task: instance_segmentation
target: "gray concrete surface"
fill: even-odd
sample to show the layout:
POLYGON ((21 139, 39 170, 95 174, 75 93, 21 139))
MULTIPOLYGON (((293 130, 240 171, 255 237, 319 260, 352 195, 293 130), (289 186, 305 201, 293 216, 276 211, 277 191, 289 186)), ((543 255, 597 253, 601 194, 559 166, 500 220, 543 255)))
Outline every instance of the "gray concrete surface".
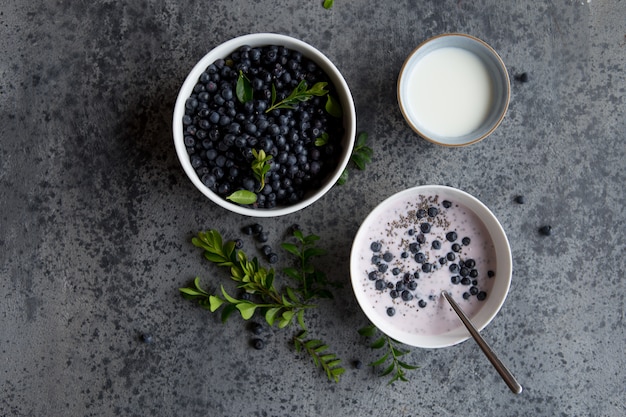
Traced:
POLYGON ((45 2, 7 0, 0 7, 0 416, 626 416, 626 368, 624 315, 626 138, 626 3, 622 1, 498 1, 408 1, 337 0, 332 10, 324 10, 320 0, 128 1, 89 0, 45 2), (330 254, 320 259, 319 267, 346 286, 308 318, 311 334, 326 340, 343 360, 347 371, 339 383, 329 382, 307 356, 296 354, 290 341, 295 329, 265 330, 266 348, 258 352, 250 347, 251 333, 236 316, 223 325, 219 318, 181 298, 177 289, 197 275, 213 290, 227 278, 204 261, 189 239, 197 232, 215 227, 231 238, 253 220, 229 213, 206 200, 185 177, 174 152, 170 128, 174 99, 187 72, 209 49, 237 35, 263 31, 278 32, 302 39, 321 49, 341 70, 355 95, 359 131, 368 132, 375 157, 370 166, 305 210, 283 218, 261 220, 275 246, 292 222, 317 235, 330 254), (409 382, 390 385, 370 368, 354 369, 352 360, 372 361, 376 355, 355 331, 367 323, 349 288, 348 257, 352 238, 365 215, 383 198, 412 185, 446 183, 474 194, 492 209, 508 232, 514 259, 514 276, 509 296, 498 317, 482 332, 526 389, 519 397, 510 393, 473 342, 438 350, 411 349, 405 360, 422 367, 408 374, 409 382), (510 109, 502 125, 491 138, 466 149, 445 149, 417 138, 403 121, 396 103, 395 84, 403 59, 422 39, 445 32, 465 32, 486 40, 501 54, 512 76, 527 71, 529 83, 513 81, 510 109), (540 236, 536 230, 545 223, 554 227, 551 237, 540 236), (520 193, 527 198, 523 206, 513 201, 520 193), (143 334, 151 334, 153 343, 143 343, 143 334))

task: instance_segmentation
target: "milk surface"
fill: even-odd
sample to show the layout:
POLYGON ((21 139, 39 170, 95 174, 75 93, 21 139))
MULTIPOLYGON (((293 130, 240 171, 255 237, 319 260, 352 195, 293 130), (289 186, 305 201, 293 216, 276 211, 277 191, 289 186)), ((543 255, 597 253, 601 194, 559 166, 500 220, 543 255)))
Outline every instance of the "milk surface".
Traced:
POLYGON ((445 333, 463 326, 456 314, 444 298, 440 296, 442 290, 447 290, 470 317, 474 317, 484 304, 486 299, 481 300, 474 294, 464 300, 463 296, 473 285, 488 298, 497 272, 496 268, 494 244, 484 224, 473 212, 451 199, 446 199, 440 195, 420 195, 419 198, 411 197, 398 201, 382 213, 378 221, 369 222, 367 233, 368 238, 359 242, 356 249, 360 255, 357 272, 361 277, 360 285, 355 285, 355 291, 361 291, 366 295, 364 309, 371 309, 390 326, 411 334, 436 335, 445 333), (459 274, 450 272, 449 265, 473 259, 477 274, 468 285, 452 283, 451 277, 459 274), (392 287, 408 273, 414 278, 415 271, 420 276, 414 280, 416 287, 410 292, 413 298, 407 302, 400 297, 391 298, 392 287), (392 259, 387 263, 388 269, 382 274, 373 260, 374 255, 381 257, 386 253, 392 254, 392 259), (418 251, 424 254, 424 262, 418 263, 410 248, 419 239, 423 240, 418 251), (434 217, 418 217, 418 210, 426 210, 436 207, 438 214, 434 217), (378 279, 383 279, 387 286, 383 289, 377 289, 375 281, 371 279, 371 272, 376 272, 378 279), (452 251, 455 255, 455 261, 441 264, 439 260, 452 251), (445 235, 452 230, 459 236, 455 242, 449 242, 445 235), (422 223, 429 223, 431 230, 423 234, 420 229, 422 223), (429 263, 434 270, 426 273, 421 269, 424 263, 429 263), (380 250, 374 252, 371 248, 372 241, 380 244, 380 250), (459 252, 454 252, 452 246, 456 242, 460 247, 459 252), (433 249, 433 241, 438 241, 442 247, 433 249), (461 243, 463 238, 469 238, 471 243, 467 245, 461 243), (387 314, 389 307, 396 311, 392 317, 387 314), (420 300, 426 304, 420 307, 420 300), (451 207, 445 208, 449 201, 451 207))
POLYGON ((425 130, 435 134, 450 137, 459 137, 472 132, 478 128, 487 117, 493 98, 493 85, 488 71, 481 59, 472 52, 456 47, 446 47, 430 52, 416 64, 408 79, 408 111, 425 130))

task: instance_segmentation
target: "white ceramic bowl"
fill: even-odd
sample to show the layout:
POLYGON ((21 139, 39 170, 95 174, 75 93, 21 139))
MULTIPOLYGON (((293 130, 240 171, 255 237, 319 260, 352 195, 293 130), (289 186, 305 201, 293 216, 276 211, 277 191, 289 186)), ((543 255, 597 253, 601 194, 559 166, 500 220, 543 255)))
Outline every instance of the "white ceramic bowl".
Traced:
POLYGON ((482 40, 466 34, 445 34, 428 39, 411 52, 402 66, 397 83, 397 96, 400 109, 407 123, 421 137, 436 144, 453 147, 469 145, 480 141, 488 136, 499 126, 506 114, 510 98, 510 83, 506 66, 496 51, 482 40))
POLYGON ((201 59, 193 68, 185 80, 179 92, 174 109, 173 120, 173 134, 176 152, 184 171, 195 186, 199 190, 212 201, 222 207, 236 213, 254 217, 273 217, 289 214, 305 208, 319 199, 334 186, 350 160, 356 134, 356 115, 353 99, 347 83, 337 68, 327 57, 314 47, 300 40, 285 35, 269 33, 258 33, 240 36, 225 42, 214 48, 201 59), (329 77, 336 89, 343 113, 344 136, 341 138, 342 150, 339 163, 329 176, 325 179, 321 187, 306 194, 303 199, 293 205, 285 206, 279 206, 270 209, 252 208, 236 204, 224 199, 204 185, 193 168, 184 143, 183 126, 182 120, 185 113, 185 102, 190 96, 201 75, 209 65, 220 59, 224 58, 245 44, 254 47, 270 45, 280 45, 299 52, 316 63, 329 77))
MULTIPOLYGON (((423 348, 439 348, 457 344, 469 338, 470 334, 440 294, 443 289, 450 291, 461 308, 465 308, 473 323, 479 330, 487 326, 496 315, 505 301, 510 286, 512 271, 512 258, 509 243, 503 228, 491 211, 476 198, 465 192, 451 187, 435 185, 424 185, 405 190, 391 196, 381 203, 369 214, 360 227, 355 237, 351 253, 350 266, 352 286, 360 307, 371 322, 384 333, 405 344, 423 348), (382 242, 383 246, 401 251, 399 239, 403 239, 402 246, 406 247, 417 235, 401 232, 407 222, 400 228, 394 225, 394 230, 400 230, 399 235, 391 239, 389 222, 398 218, 393 206, 399 203, 404 207, 400 210, 403 214, 406 204, 413 205, 424 195, 439 195, 439 200, 432 206, 439 207, 441 218, 432 218, 433 230, 426 235, 433 236, 444 233, 434 225, 442 221, 454 219, 463 209, 474 214, 473 219, 484 225, 481 232, 472 237, 472 244, 491 241, 493 245, 493 258, 482 262, 478 256, 476 269, 481 269, 478 265, 487 265, 494 270, 495 276, 490 278, 484 270, 480 271, 480 285, 488 286, 486 298, 480 302, 478 298, 465 301, 460 294, 464 291, 468 291, 469 285, 452 284, 450 280, 449 263, 436 266, 438 272, 428 273, 420 272, 420 277, 414 281, 419 285, 414 292, 415 298, 407 302, 390 298, 390 288, 378 291, 369 276, 370 271, 377 270, 370 260, 373 255, 370 245, 372 241, 382 242), (428 314, 432 314, 432 321, 437 323, 437 331, 425 330, 428 314), (420 309, 416 302, 422 297, 431 305, 420 309), (442 209, 442 200, 453 202, 453 209, 442 209), (391 306, 398 310, 391 318, 385 312, 391 306), (424 291, 429 291, 435 296, 426 299, 424 291), (384 233, 377 232, 381 227, 385 229, 384 233)), ((388 272, 377 276, 390 283, 401 279, 406 271, 412 269, 413 254, 408 258, 396 263, 397 254, 389 264, 388 272), (399 275, 390 274, 394 265, 402 270, 399 275)), ((433 264, 449 250, 445 245, 450 243, 443 236, 438 238, 442 244, 441 255, 426 243, 423 250, 433 264)), ((456 262, 467 254, 477 257, 479 249, 468 244, 457 256, 456 262)), ((450 230, 459 230, 459 241, 461 229, 450 225, 450 230)), ((417 218, 414 213, 406 218, 412 219, 417 218)), ((417 222, 428 221, 427 217, 417 222)))

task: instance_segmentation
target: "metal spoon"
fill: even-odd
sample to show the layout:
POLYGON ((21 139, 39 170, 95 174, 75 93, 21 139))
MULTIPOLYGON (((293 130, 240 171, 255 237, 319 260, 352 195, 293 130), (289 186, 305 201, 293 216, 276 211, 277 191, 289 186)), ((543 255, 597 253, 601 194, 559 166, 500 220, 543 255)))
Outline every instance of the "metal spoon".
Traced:
POLYGON ((522 387, 515 378, 499 359, 474 326, 470 320, 447 291, 442 291, 442 295, 450 304, 468 330, 483 352, 511 390, 516 394, 520 394, 522 391, 522 387))

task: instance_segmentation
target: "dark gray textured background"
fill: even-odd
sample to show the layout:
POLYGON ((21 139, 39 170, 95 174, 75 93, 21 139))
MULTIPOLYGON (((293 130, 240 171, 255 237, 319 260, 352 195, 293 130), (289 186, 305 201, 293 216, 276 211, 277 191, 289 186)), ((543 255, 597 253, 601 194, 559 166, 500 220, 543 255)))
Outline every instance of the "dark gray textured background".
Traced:
POLYGON ((624 311, 626 138, 626 2, 617 0, 481 1, 337 0, 332 10, 322 9, 321 0, 190 1, 8 0, 0 8, 0 416, 625 416, 626 368, 624 311), (319 267, 346 286, 308 318, 311 333, 328 341, 348 368, 340 383, 330 383, 307 357, 296 355, 290 342, 294 329, 266 331, 267 348, 259 352, 249 347, 251 334, 237 317, 224 325, 213 315, 180 298, 178 288, 197 275, 212 289, 225 279, 223 272, 211 268, 189 241, 196 232, 214 227, 231 238, 253 220, 226 212, 203 197, 186 178, 176 158, 171 137, 171 116, 177 92, 190 68, 211 48, 237 35, 263 31, 285 33, 313 44, 335 62, 351 87, 356 104, 359 131, 367 131, 375 156, 372 164, 308 209, 282 218, 261 220, 275 246, 292 222, 319 236, 330 254, 320 259, 319 267), (410 382, 389 386, 370 369, 354 369, 349 362, 376 358, 355 330, 367 323, 349 288, 348 259, 351 241, 362 219, 382 199, 411 185, 445 183, 474 194, 493 210, 508 233, 515 262, 511 292, 499 316, 482 332, 526 389, 521 396, 512 395, 472 341, 442 350, 412 350, 405 360, 423 367, 409 374, 410 382), (462 150, 438 147, 416 137, 402 119, 396 103, 395 84, 402 61, 417 44, 432 35, 461 31, 484 39, 501 54, 512 76, 527 71, 529 83, 513 82, 510 109, 500 128, 487 140, 462 150), (554 227, 551 237, 539 236, 537 229, 546 223, 554 227), (141 342, 144 332, 154 336, 152 345, 141 342), (513 202, 517 194, 526 196, 526 205, 513 202))

